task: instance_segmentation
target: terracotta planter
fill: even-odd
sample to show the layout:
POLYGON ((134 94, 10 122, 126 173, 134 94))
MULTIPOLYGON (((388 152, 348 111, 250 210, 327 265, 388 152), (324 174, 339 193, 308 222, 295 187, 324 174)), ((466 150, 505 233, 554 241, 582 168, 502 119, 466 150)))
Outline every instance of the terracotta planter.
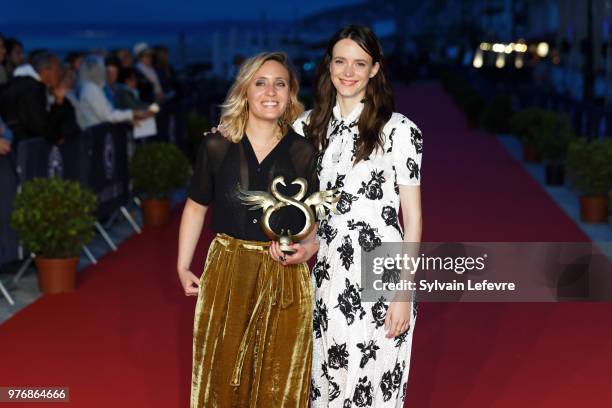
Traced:
POLYGON ((79 257, 54 259, 41 257, 37 256, 34 260, 38 271, 38 280, 40 290, 45 294, 52 294, 70 292, 74 292, 76 285, 76 275, 79 257))
POLYGON ((540 158, 537 149, 536 145, 532 142, 524 142, 523 145, 523 160, 528 163, 536 163, 540 162, 540 158))
POLYGON ((564 184, 565 168, 564 164, 556 163, 547 163, 545 166, 545 181, 547 185, 554 185, 556 186, 564 184))
POLYGON ((148 199, 146 200, 142 200, 142 207, 143 211, 144 225, 150 227, 155 227, 164 225, 168 223, 169 216, 170 204, 169 200, 165 199, 148 199))
POLYGON ((603 223, 607 222, 609 201, 607 197, 603 196, 581 196, 580 201, 581 221, 589 223, 603 223))

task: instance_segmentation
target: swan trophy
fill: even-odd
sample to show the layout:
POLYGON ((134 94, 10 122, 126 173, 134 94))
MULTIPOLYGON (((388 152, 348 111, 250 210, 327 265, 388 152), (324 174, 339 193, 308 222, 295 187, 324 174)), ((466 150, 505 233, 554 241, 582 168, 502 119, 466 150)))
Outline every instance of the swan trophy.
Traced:
POLYGON ((337 214, 336 204, 338 200, 337 189, 319 191, 312 194, 302 202, 307 190, 308 182, 303 178, 295 178, 291 184, 300 186, 300 190, 293 196, 286 196, 278 191, 277 185, 286 186, 284 176, 276 176, 270 184, 270 193, 263 191, 246 191, 239 187, 239 192, 238 196, 244 205, 251 205, 250 210, 263 209, 263 215, 260 220, 261 227, 266 236, 272 240, 278 240, 282 252, 288 254, 295 252, 290 245, 303 239, 311 232, 315 225, 315 215, 311 207, 315 208, 317 217, 322 218, 327 209, 337 214), (269 223, 272 212, 289 205, 297 207, 305 216, 305 225, 296 235, 289 230, 281 229, 280 234, 273 231, 269 223))

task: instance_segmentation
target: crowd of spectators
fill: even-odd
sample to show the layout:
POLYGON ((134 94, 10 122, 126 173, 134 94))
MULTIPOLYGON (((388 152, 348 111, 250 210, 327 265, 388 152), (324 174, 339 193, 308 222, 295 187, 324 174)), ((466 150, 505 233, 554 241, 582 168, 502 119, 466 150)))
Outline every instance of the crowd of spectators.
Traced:
POLYGON ((145 43, 136 44, 131 51, 124 48, 106 52, 70 52, 61 60, 59 56, 44 49, 27 50, 19 40, 0 36, 0 155, 4 155, 16 148, 20 140, 35 137, 44 137, 53 144, 62 143, 66 138, 77 137, 84 129, 105 122, 136 122, 154 116, 160 106, 181 97, 176 73, 169 62, 168 49, 163 46, 150 47, 145 43))

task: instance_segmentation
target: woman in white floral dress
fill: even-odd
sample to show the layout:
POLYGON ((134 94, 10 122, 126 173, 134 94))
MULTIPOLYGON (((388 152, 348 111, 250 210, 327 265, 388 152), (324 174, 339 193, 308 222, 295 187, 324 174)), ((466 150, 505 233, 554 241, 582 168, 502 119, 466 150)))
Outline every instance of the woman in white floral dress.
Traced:
MULTIPOLYGON (((422 136, 416 125, 401 114, 393 112, 392 92, 381 68, 382 52, 378 41, 370 29, 354 24, 341 30, 331 40, 317 72, 314 110, 306 112, 294 125, 295 131, 306 136, 322 149, 318 169, 321 190, 335 188, 341 192, 336 214, 331 213, 319 221, 318 234, 320 247, 312 275, 315 292, 313 370, 311 389, 311 407, 320 407, 403 407, 409 370, 412 339, 416 317, 416 304, 412 302, 392 301, 382 297, 376 302, 362 302, 360 252, 373 250, 384 242, 419 242, 421 237, 420 171, 422 150, 422 136), (401 202, 405 234, 399 224, 398 217, 401 202)), ((289 263, 300 260, 304 256, 300 250, 295 254, 282 260, 282 254, 276 252, 280 262, 289 263)))

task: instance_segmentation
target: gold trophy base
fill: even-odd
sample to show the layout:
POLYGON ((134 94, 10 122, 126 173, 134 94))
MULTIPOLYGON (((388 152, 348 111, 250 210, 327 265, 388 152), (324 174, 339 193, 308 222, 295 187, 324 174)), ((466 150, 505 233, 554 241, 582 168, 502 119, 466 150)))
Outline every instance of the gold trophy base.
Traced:
POLYGON ((280 250, 285 254, 290 255, 296 252, 295 249, 291 248, 293 241, 290 236, 290 232, 289 231, 289 235, 281 235, 279 238, 278 243, 279 241, 280 250))

